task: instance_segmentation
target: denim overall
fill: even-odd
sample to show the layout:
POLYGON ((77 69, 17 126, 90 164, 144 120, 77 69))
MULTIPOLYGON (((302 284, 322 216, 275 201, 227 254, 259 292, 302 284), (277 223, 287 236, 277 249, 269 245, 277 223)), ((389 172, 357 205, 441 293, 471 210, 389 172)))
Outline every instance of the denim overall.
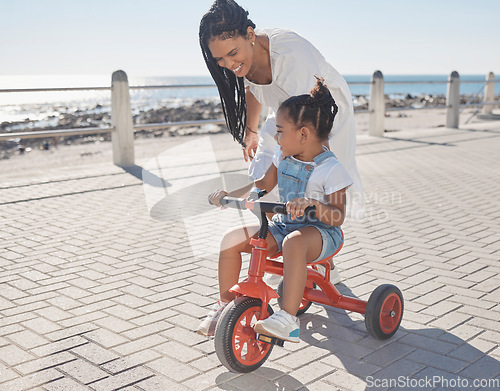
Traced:
MULTIPOLYGON (((330 151, 326 150, 314 158, 313 162, 309 163, 299 161, 289 156, 283 159, 280 163, 278 169, 278 183, 280 198, 280 202, 285 203, 295 198, 304 198, 307 184, 310 177, 315 167, 319 165, 328 158, 336 156, 330 151)), ((324 258, 333 254, 342 243, 342 235, 339 227, 331 226, 322 222, 317 218, 311 219, 304 216, 292 220, 289 215, 279 214, 275 214, 269 225, 269 230, 277 242, 280 251, 282 251, 282 244, 285 237, 290 233, 306 226, 313 226, 317 228, 321 235, 323 240, 323 247, 320 255, 315 261, 324 258)))

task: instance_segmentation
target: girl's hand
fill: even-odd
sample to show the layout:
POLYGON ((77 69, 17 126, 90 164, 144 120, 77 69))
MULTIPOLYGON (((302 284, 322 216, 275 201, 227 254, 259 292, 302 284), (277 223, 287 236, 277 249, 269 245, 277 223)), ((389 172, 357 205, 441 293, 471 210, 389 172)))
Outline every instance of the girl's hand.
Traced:
POLYGON ((222 190, 216 190, 216 191, 210 194, 209 196, 209 200, 213 205, 218 206, 222 208, 220 201, 221 198, 228 195, 228 194, 226 191, 222 190))
POLYGON ((249 162, 249 158, 251 161, 255 155, 257 148, 259 139, 258 134, 250 131, 247 131, 244 139, 245 145, 246 143, 246 148, 243 148, 243 154, 245 162, 249 162))
POLYGON ((286 203, 286 205, 287 213, 291 215, 292 220, 296 218, 302 217, 304 214, 305 209, 309 206, 316 205, 316 200, 312 199, 304 198, 296 198, 286 203))

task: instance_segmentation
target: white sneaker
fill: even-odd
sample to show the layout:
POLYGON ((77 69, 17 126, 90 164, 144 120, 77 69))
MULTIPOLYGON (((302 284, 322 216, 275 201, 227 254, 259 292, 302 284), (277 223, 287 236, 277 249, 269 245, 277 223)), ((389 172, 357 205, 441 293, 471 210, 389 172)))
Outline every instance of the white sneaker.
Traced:
POLYGON ((284 310, 280 310, 264 320, 259 320, 254 327, 255 332, 261 334, 277 338, 288 341, 297 343, 299 342, 300 322, 298 318, 293 316, 284 310))
MULTIPOLYGON (((341 279, 337 268, 334 266, 330 271, 330 282, 335 285, 336 284, 340 283, 341 279)), ((317 264, 316 267, 317 265, 318 272, 324 276, 326 275, 326 265, 324 264, 317 264)))
POLYGON ((212 336, 214 335, 217 322, 222 312, 228 303, 218 300, 213 306, 211 310, 206 317, 198 327, 197 332, 199 334, 207 336, 212 336))

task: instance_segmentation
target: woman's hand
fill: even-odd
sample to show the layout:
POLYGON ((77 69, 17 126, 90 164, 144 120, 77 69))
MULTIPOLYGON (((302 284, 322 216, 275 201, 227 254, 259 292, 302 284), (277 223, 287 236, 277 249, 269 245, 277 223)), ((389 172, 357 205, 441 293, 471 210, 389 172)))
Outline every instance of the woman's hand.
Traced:
POLYGON ((299 218, 303 216, 305 210, 308 206, 312 206, 317 204, 317 200, 305 198, 296 198, 286 203, 286 209, 288 214, 290 214, 292 220, 296 218, 299 218))
POLYGON ((244 160, 247 162, 253 159, 255 155, 257 149, 259 137, 258 136, 257 131, 259 124, 262 106, 257 100, 248 87, 244 90, 246 91, 247 117, 247 121, 246 125, 244 141, 247 147, 243 149, 244 160))
POLYGON ((228 195, 228 194, 226 191, 222 190, 216 190, 216 191, 212 193, 209 195, 209 199, 210 203, 216 206, 220 206, 222 209, 222 207, 220 203, 221 198, 228 195))
POLYGON ((245 144, 246 144, 246 148, 243 148, 243 154, 245 162, 249 162, 249 158, 251 161, 255 155, 257 148, 259 139, 258 134, 247 130, 244 140, 245 144))

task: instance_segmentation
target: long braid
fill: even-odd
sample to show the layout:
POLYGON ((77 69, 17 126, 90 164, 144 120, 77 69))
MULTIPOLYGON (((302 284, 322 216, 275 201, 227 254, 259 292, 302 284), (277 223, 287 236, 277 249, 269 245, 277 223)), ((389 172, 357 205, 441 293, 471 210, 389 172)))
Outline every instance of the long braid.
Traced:
POLYGON ((244 139, 246 123, 246 106, 244 81, 242 77, 237 77, 234 73, 227 69, 219 66, 213 57, 208 47, 209 40, 215 37, 222 39, 226 39, 241 36, 246 36, 248 26, 255 28, 255 24, 248 18, 248 13, 233 0, 216 0, 210 9, 203 17, 200 23, 199 36, 199 40, 202 54, 208 69, 218 89, 222 107, 228 129, 233 136, 241 145, 245 146, 244 139))

